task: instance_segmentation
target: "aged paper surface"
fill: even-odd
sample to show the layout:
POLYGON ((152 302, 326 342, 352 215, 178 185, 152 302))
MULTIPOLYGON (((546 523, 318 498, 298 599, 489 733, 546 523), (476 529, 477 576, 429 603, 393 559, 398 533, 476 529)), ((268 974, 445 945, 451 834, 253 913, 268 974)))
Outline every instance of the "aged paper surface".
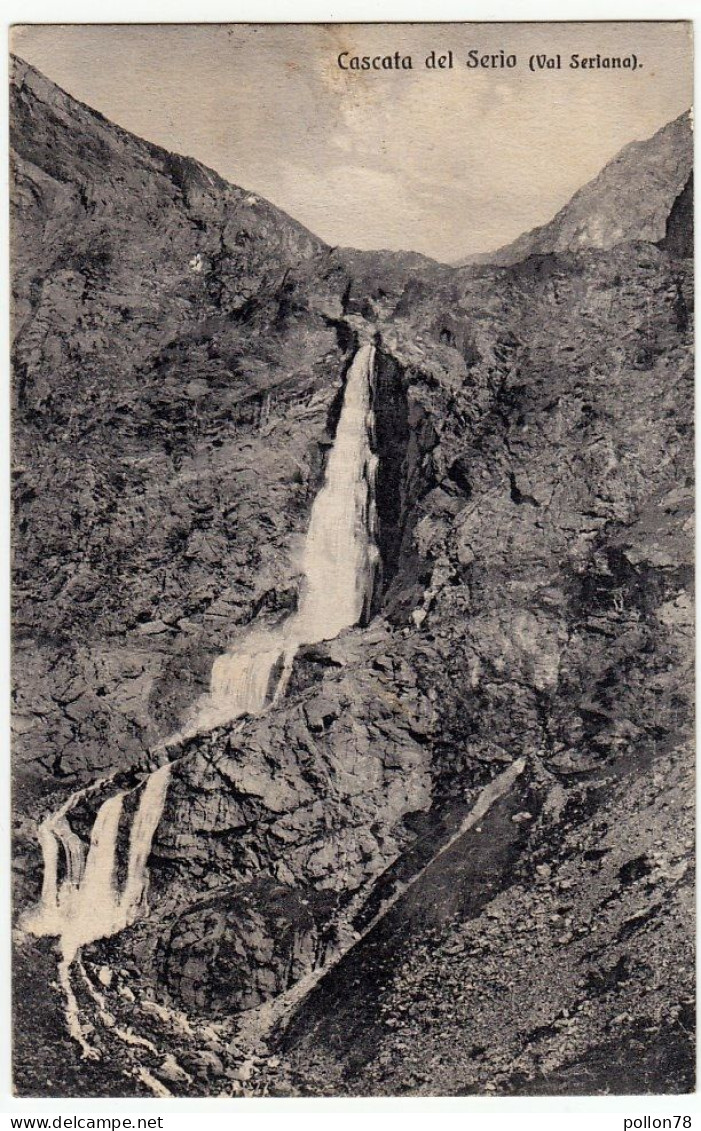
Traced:
POLYGON ((574 24, 30 25, 13 28, 11 69, 14 590, 14 1082, 20 1096, 301 1096, 675 1094, 693 1090, 693 467, 691 26, 685 22, 574 24))

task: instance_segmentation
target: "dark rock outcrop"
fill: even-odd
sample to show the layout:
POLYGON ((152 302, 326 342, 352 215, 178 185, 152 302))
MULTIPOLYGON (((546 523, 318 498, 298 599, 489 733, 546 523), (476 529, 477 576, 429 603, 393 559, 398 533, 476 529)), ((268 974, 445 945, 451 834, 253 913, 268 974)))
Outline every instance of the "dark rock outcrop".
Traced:
POLYGON ((694 216, 693 212, 694 202, 693 171, 674 203, 667 219, 664 238, 659 242, 659 246, 666 250, 669 254, 678 258, 689 258, 693 257, 694 241, 694 216))

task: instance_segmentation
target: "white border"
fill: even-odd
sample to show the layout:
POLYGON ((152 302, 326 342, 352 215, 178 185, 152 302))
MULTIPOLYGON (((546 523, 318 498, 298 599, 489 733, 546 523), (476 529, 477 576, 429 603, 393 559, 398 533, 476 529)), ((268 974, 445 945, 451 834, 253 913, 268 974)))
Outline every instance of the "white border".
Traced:
MULTIPOLYGON (((565 1115, 568 1131, 589 1131, 593 1124, 624 1131, 623 1117, 692 1115, 692 1131, 701 1131, 701 1100, 698 1094, 681 1097, 604 1097, 325 1099, 228 1100, 14 1099, 10 1092, 10 989, 9 816, 9 552, 0 554, 0 747, 2 759, 0 862, 0 919, 3 923, 0 994, 0 1114, 9 1128, 9 1115, 163 1115, 164 1131, 191 1131, 194 1113, 205 1126, 290 1129, 350 1125, 423 1127, 431 1116, 445 1128, 516 1128, 520 1131, 561 1131, 565 1115)), ((101 0, 99 7, 87 0, 6 0, 4 15, 5 49, 0 58, 0 139, 3 153, 0 222, 0 296, 3 315, 0 330, 0 449, 4 465, 0 493, 0 545, 9 549, 9 430, 8 121, 8 32, 12 23, 42 23, 391 22, 671 20, 701 18, 701 0, 685 0, 669 6, 654 0, 573 0, 569 3, 473 0, 469 4, 452 0, 435 0, 428 6, 419 0, 354 0, 332 3, 313 0, 240 0, 236 3, 213 0, 101 0)), ((697 40, 695 79, 699 85, 699 49, 697 40)), ((697 466, 701 466, 701 442, 697 433, 697 466)), ((697 225, 696 261, 700 242, 697 225)))

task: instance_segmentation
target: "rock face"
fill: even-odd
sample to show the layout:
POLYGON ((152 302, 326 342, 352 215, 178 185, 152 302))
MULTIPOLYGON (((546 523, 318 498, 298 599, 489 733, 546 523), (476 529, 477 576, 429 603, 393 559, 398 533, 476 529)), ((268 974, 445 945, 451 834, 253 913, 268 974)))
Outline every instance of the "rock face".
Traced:
POLYGON ((480 835, 466 836, 454 853, 426 876, 306 999, 282 1040, 288 1088, 317 1093, 455 1095, 477 1092, 492 1094, 589 1094, 620 1089, 622 1078, 634 1093, 684 1092, 693 1088, 692 998, 670 1006, 666 982, 655 975, 662 969, 683 980, 693 961, 691 939, 679 950, 683 919, 694 914, 687 881, 693 832, 693 801, 677 761, 664 758, 632 780, 627 773, 590 816, 593 792, 586 783, 568 787, 566 807, 559 813, 535 794, 517 796, 484 823, 480 835), (485 845, 486 835, 496 837, 503 859, 485 845))
MULTIPOLYGON (((687 122, 679 119, 644 147, 630 147, 562 212, 557 245, 512 265, 453 270, 420 257, 327 248, 287 217, 193 163, 131 138, 19 63, 14 74, 16 462, 17 910, 36 897, 40 877, 35 818, 110 767, 138 780, 164 756, 176 759, 150 859, 149 914, 128 930, 87 950, 79 1004, 95 1016, 95 1042, 110 1057, 112 1082, 76 1059, 66 1087, 76 1094, 142 1094, 154 1079, 178 1094, 513 1092, 688 1090, 693 1060, 686 1034, 693 997, 690 910, 693 385, 687 122), (266 713, 160 749, 204 688, 213 657, 249 625, 275 625, 296 605, 300 546, 340 412, 344 377, 358 339, 371 337, 377 350, 374 396, 379 570, 369 622, 297 654, 285 697, 266 713), (654 216, 624 209, 618 192, 632 161, 659 185, 654 216), (524 758, 518 781, 441 854, 503 772, 524 758), (117 1043, 114 1018, 152 1046, 117 1043), (112 1028, 96 1015, 90 984, 107 1004, 112 1028), (613 1044, 626 1056, 611 1068, 613 1044)), ((55 1086, 20 1043, 15 1066, 19 1090, 53 1094, 55 1086)), ((27 975, 17 1013, 41 1000, 42 986, 27 975)), ((95 810, 84 804, 70 819, 87 838, 95 810)), ((18 969, 32 966, 22 939, 18 969)))
POLYGON ((295 539, 304 530, 323 464, 330 410, 343 373, 345 353, 333 326, 321 317, 300 319, 286 307, 286 275, 298 260, 326 254, 320 241, 267 203, 226 184, 211 171, 132 137, 68 97, 31 68, 16 62, 12 82, 14 206, 13 355, 16 377, 15 495, 18 505, 15 574, 15 657, 18 695, 15 764, 23 789, 43 789, 53 776, 77 784, 101 769, 128 763, 176 724, 208 678, 212 657, 225 647, 232 632, 256 613, 286 608, 294 597, 295 539))
POLYGON ((531 255, 573 251, 583 248, 607 249, 627 240, 661 241, 665 236, 667 221, 675 199, 686 189, 690 195, 693 164, 693 139, 690 116, 687 112, 665 126, 649 139, 632 142, 619 152, 590 183, 577 192, 549 223, 524 234, 512 243, 494 252, 470 258, 458 264, 486 262, 502 265, 517 263, 531 255))

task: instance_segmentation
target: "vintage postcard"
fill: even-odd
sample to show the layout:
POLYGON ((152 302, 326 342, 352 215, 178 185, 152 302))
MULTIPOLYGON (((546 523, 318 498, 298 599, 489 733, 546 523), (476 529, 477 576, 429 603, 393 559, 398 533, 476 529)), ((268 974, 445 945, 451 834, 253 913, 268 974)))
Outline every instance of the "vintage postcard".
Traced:
POLYGON ((13 477, 14 1088, 20 1097, 511 1096, 678 1094, 694 1090, 693 427, 692 25, 682 21, 612 23, 23 25, 11 30, 13 477))

